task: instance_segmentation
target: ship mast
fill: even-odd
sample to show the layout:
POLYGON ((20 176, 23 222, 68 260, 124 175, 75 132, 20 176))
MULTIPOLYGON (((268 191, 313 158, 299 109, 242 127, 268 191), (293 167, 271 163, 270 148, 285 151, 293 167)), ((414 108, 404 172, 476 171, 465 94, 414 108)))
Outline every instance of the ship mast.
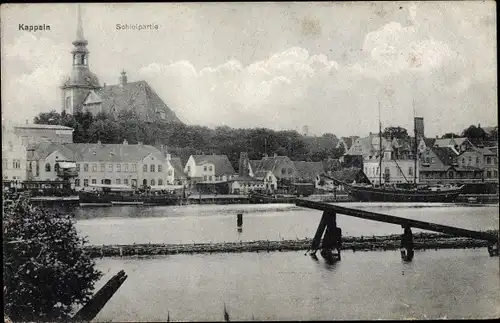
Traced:
POLYGON ((415 141, 414 146, 415 144, 414 153, 414 185, 416 188, 417 184, 416 180, 417 176, 417 156, 418 152, 417 137, 416 120, 415 105, 415 101, 413 98, 413 103, 414 121, 414 133, 415 141))
POLYGON ((381 125, 380 106, 380 101, 378 102, 379 116, 379 184, 381 187, 382 183, 382 129, 381 125))

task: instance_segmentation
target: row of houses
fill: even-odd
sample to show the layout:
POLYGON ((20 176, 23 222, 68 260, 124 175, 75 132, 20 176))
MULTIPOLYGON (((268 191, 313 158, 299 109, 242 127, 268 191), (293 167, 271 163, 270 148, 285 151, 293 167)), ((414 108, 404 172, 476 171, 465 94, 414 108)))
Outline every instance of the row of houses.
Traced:
POLYGON ((357 137, 349 138, 342 138, 338 145, 343 145, 346 152, 341 161, 344 165, 349 164, 362 169, 372 183, 411 183, 415 182, 428 184, 447 183, 498 182, 498 145, 494 142, 485 142, 474 145, 467 137, 439 139, 421 137, 416 141, 413 136, 405 140, 397 138, 390 139, 382 138, 375 134, 370 134, 370 136, 362 138, 357 137))
POLYGON ((129 144, 125 139, 122 144, 72 143, 72 128, 48 125, 17 125, 9 130, 3 128, 2 163, 3 182, 52 181, 68 180, 76 190, 86 190, 97 184, 126 185, 132 187, 147 186, 156 187, 181 184, 196 191, 217 191, 221 193, 244 194, 254 190, 275 191, 279 188, 282 181, 317 183, 324 170, 322 163, 302 162, 292 161, 286 156, 265 157, 260 160, 249 160, 243 153, 240 164, 244 165, 237 174, 226 155, 191 155, 184 165, 180 158, 168 153, 166 147, 156 147, 140 144, 129 144))

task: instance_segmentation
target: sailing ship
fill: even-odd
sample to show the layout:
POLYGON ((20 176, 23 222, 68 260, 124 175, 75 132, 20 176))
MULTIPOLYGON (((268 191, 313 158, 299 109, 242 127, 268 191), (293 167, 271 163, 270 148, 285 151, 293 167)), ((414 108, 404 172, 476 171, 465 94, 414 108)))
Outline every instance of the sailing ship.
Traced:
POLYGON ((383 158, 382 137, 382 131, 380 119, 380 103, 379 106, 379 185, 355 184, 340 183, 345 185, 348 194, 357 201, 370 202, 453 202, 461 193, 464 186, 433 186, 417 185, 417 159, 418 155, 417 150, 417 132, 414 118, 414 133, 415 139, 413 155, 414 163, 414 177, 413 182, 410 187, 402 188, 395 185, 391 185, 387 183, 382 184, 382 162, 383 158))

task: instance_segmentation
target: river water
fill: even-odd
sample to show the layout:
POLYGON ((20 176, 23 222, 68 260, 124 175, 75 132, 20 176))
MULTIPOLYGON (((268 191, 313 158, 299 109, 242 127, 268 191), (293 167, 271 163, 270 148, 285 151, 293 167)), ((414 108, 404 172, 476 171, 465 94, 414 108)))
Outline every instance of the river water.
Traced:
MULTIPOLYGON (((232 320, 281 320, 390 319, 493 318, 500 316, 500 281, 499 258, 489 256, 485 248, 469 250, 437 250, 417 251, 411 264, 402 262, 398 251, 370 252, 343 252, 342 261, 334 265, 327 265, 321 258, 316 262, 302 252, 177 255, 139 258, 106 258, 96 260, 98 268, 105 274, 95 288, 100 287, 119 270, 124 269, 128 276, 127 280, 97 316, 96 321, 166 321, 168 315, 172 321, 222 321, 224 303, 232 320)), ((76 210, 77 227, 81 234, 88 236, 89 244, 178 243, 312 238, 322 213, 289 205, 270 205, 195 205, 178 207, 140 207, 80 208, 76 210), (243 213, 243 233, 238 233, 236 227, 236 213, 243 213)), ((470 207, 442 204, 424 205, 348 203, 342 205, 416 219, 477 230, 498 229, 498 205, 470 207)), ((401 234, 401 227, 339 215, 337 221, 345 236, 401 234)))

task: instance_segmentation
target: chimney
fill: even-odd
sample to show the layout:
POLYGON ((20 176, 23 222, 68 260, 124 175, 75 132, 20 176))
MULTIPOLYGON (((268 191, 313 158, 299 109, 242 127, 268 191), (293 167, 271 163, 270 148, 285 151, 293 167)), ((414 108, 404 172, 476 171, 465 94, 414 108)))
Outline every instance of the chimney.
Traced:
POLYGON ((123 70, 122 70, 120 78, 120 80, 119 84, 122 86, 125 86, 123 85, 127 84, 127 79, 126 72, 123 70))
POLYGON ((128 142, 125 138, 123 141, 123 145, 128 145, 128 142))

